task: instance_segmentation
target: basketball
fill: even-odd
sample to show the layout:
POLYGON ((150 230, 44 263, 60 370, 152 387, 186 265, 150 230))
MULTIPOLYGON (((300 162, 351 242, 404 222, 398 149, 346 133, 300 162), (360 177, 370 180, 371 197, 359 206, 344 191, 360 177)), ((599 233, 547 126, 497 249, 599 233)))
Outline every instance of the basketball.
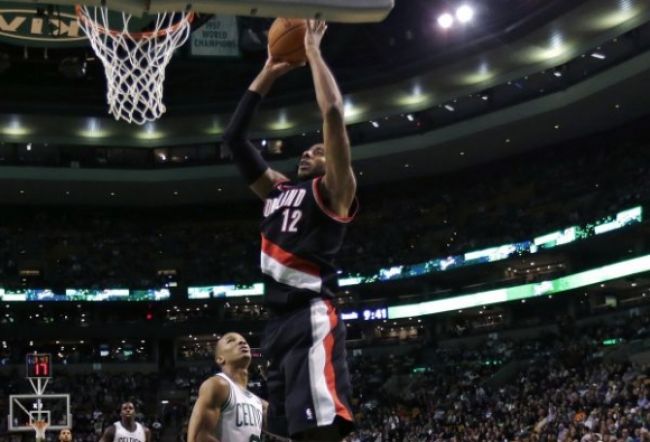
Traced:
POLYGON ((276 60, 294 63, 306 61, 306 56, 304 44, 304 39, 307 28, 306 21, 302 19, 297 19, 277 18, 270 28, 268 37, 270 54, 276 60))

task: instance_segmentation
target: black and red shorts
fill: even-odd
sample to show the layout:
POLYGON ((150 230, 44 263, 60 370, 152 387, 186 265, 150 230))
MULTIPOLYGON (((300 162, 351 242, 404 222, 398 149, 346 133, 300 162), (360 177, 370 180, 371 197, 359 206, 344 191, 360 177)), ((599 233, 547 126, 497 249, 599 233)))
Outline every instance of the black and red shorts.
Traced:
POLYGON ((283 315, 279 315, 269 320, 262 343, 262 350, 269 363, 267 378, 269 402, 268 431, 275 434, 290 437, 317 427, 338 426, 341 436, 348 435, 354 428, 350 404, 351 388, 345 350, 346 327, 330 300, 316 298, 306 305, 283 315))

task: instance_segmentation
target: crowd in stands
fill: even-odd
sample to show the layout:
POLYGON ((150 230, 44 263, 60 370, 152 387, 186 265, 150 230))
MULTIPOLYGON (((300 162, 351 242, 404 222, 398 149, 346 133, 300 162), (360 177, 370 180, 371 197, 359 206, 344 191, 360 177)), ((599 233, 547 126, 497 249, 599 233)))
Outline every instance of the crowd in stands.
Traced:
MULTIPOLYGON (((380 268, 396 264, 415 263, 487 246, 528 239, 566 226, 592 222, 602 217, 650 200, 650 183, 647 178, 648 151, 644 142, 627 140, 617 133, 581 140, 578 145, 549 147, 520 156, 438 177, 417 179, 402 183, 360 188, 361 211, 356 222, 352 223, 338 262, 346 274, 372 274, 380 268)), ((259 203, 250 201, 220 207, 136 210, 53 209, 49 210, 22 208, 4 210, 0 225, 0 283, 3 287, 44 285, 53 288, 106 288, 119 287, 142 288, 161 287, 170 281, 183 284, 251 283, 259 280, 259 203)))
POLYGON ((491 337, 473 350, 454 347, 425 351, 425 360, 419 360, 420 370, 416 369, 415 359, 400 357, 383 358, 379 360, 361 356, 352 361, 352 369, 359 431, 347 439, 352 442, 502 441, 610 441, 635 442, 650 441, 650 365, 634 364, 624 358, 612 357, 603 345, 604 338, 619 336, 625 340, 650 338, 650 320, 646 316, 631 319, 623 319, 614 324, 571 329, 564 327, 561 335, 546 335, 535 339, 516 342, 491 337))
MULTIPOLYGON (((353 405, 359 430, 348 438, 348 442, 516 441, 594 442, 599 441, 650 442, 650 365, 642 361, 632 362, 625 350, 627 345, 638 353, 650 347, 650 318, 646 309, 632 308, 598 318, 590 317, 576 321, 567 316, 559 316, 561 320, 532 335, 520 334, 517 327, 479 335, 441 338, 429 332, 419 340, 404 339, 391 347, 371 346, 349 349, 350 373, 354 388, 353 405)), ((47 389, 52 392, 71 393, 75 442, 94 442, 105 427, 118 419, 118 406, 128 400, 135 402, 139 420, 151 428, 156 440, 166 428, 182 441, 200 383, 217 371, 211 357, 215 340, 206 340, 200 358, 186 358, 172 371, 150 374, 70 373, 62 367, 47 389), (161 406, 161 393, 173 396, 168 406, 161 406)), ((29 391, 29 386, 18 372, 0 375, 0 409, 7 409, 8 395, 29 391)), ((265 397, 264 363, 256 353, 250 371, 250 389, 265 397)), ((23 442, 3 433, 7 427, 6 416, 0 416, 0 441, 23 442)))
POLYGON ((34 352, 44 353, 52 355, 53 363, 65 365, 74 364, 109 363, 155 363, 152 341, 131 339, 89 339, 39 340, 7 339, 0 342, 0 367, 24 363, 26 354, 34 352))

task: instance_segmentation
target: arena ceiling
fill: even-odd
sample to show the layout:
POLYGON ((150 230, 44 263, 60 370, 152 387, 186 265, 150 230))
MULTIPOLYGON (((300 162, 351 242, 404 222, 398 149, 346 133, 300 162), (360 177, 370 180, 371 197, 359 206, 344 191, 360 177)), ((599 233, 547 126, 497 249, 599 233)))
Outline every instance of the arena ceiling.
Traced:
MULTIPOLYGON (((480 2, 475 25, 443 32, 435 24, 435 17, 452 3, 444 1, 397 0, 395 9, 383 24, 336 24, 331 27, 325 52, 342 85, 346 101, 346 118, 350 124, 361 124, 410 112, 426 111, 442 122, 449 113, 443 106, 454 103, 456 120, 426 134, 355 146, 353 153, 362 184, 448 171, 614 126, 647 114, 650 55, 635 41, 648 37, 650 4, 637 0, 610 0, 550 1, 492 0, 480 2), (514 106, 502 108, 487 107, 463 120, 463 110, 481 105, 481 93, 487 90, 507 95, 512 88, 541 88, 540 94, 514 106), (576 72, 584 72, 584 80, 550 94, 543 93, 547 83, 554 80, 553 71, 572 63, 576 72), (612 61, 605 71, 598 67, 600 59, 589 56, 600 49, 612 61), (637 49, 633 54, 626 47, 632 45, 637 49)), ((141 128, 113 121, 105 115, 103 71, 88 48, 47 49, 18 46, 0 42, 0 111, 0 141, 60 143, 151 148, 170 145, 217 142, 231 110, 264 59, 263 32, 270 20, 248 17, 240 20, 243 48, 241 58, 219 59, 196 58, 180 50, 171 65, 166 86, 168 114, 156 124, 141 128), (61 62, 77 57, 87 61, 87 74, 80 79, 63 78, 61 62)), ((0 201, 12 204, 66 204, 157 205, 227 201, 248 195, 232 165, 168 170, 127 171, 0 167, 0 201)), ((308 74, 302 72, 285 79, 268 99, 255 127, 255 136, 277 138, 318 130, 320 122, 308 74)), ((293 159, 273 164, 277 169, 292 170, 293 159)))
MULTIPOLYGON (((418 110, 562 63, 618 34, 637 26, 647 17, 650 5, 632 0, 494 0, 482 1, 473 25, 442 31, 435 23, 437 15, 447 7, 448 1, 398 0, 393 11, 384 22, 376 24, 332 24, 324 51, 342 85, 348 105, 348 122, 353 123, 402 112, 418 110)), ((168 69, 165 90, 168 113, 162 120, 145 128, 113 122, 106 114, 104 73, 101 64, 89 47, 60 49, 8 44, 0 44, 0 52, 4 53, 4 70, 0 75, 0 113, 5 114, 3 135, 12 134, 6 127, 23 120, 32 141, 43 139, 79 144, 127 145, 148 147, 189 142, 207 142, 219 136, 238 98, 258 71, 265 58, 264 32, 271 21, 267 19, 242 18, 240 22, 242 57, 215 58, 191 56, 187 45, 177 53, 168 69), (73 78, 73 60, 86 63, 86 74, 73 78)), ((284 136, 314 129, 320 124, 309 73, 304 69, 279 82, 260 117, 256 132, 268 136, 284 136)))

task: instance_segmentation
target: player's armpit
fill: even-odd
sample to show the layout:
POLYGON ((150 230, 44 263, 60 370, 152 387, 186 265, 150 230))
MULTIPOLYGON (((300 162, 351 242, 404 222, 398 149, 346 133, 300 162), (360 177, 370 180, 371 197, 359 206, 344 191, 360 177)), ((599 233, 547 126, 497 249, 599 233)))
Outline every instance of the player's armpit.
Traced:
POLYGON ((257 180, 250 185, 250 189, 259 197, 264 201, 268 195, 276 184, 284 181, 288 181, 288 178, 283 174, 279 172, 272 169, 268 168, 257 180))
POLYGON ((220 417, 222 407, 226 405, 230 394, 230 387, 226 381, 218 377, 214 377, 205 381, 201 386, 199 391, 199 395, 193 409, 189 424, 187 442, 219 442, 216 436, 216 432, 220 417))

